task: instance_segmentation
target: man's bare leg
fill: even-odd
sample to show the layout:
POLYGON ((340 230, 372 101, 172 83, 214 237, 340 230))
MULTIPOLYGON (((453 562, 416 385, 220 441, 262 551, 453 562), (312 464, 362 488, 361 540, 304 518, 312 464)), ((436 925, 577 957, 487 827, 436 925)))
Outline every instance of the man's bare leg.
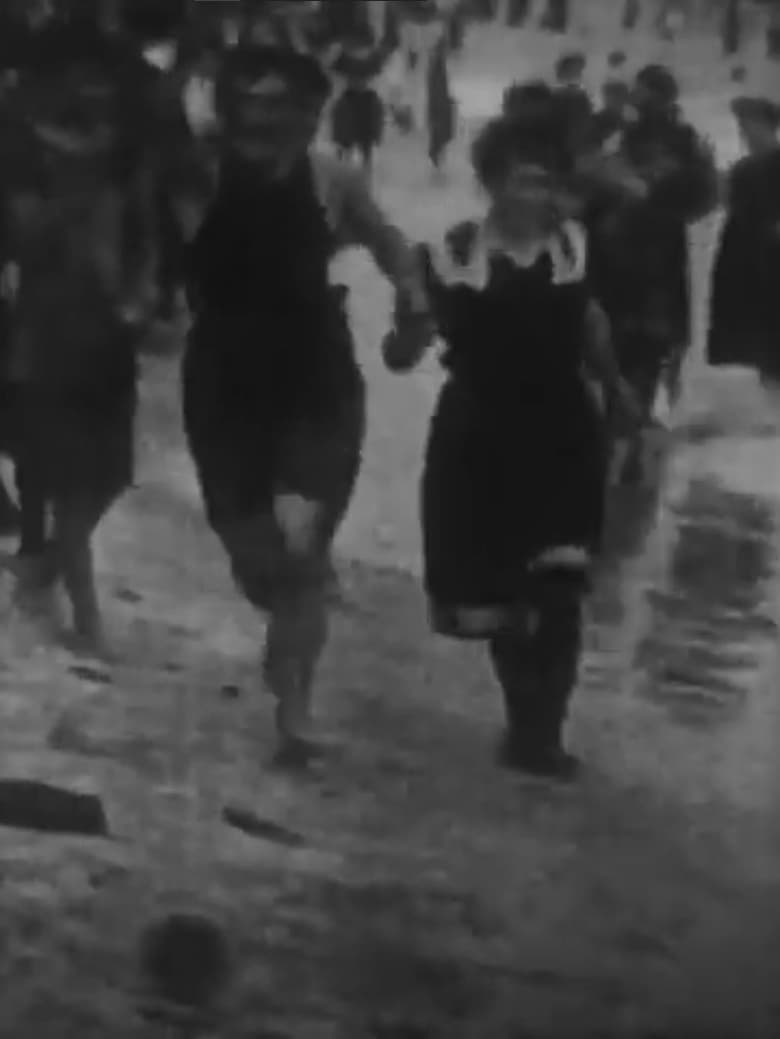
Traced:
POLYGON ((20 541, 16 562, 16 600, 21 609, 35 614, 52 612, 53 596, 58 576, 57 562, 48 537, 47 525, 48 503, 46 495, 36 472, 25 463, 18 463, 16 477, 20 504, 20 541))
POLYGON ((318 748, 312 733, 312 694, 317 668, 327 641, 328 631, 328 606, 326 589, 319 584, 281 595, 271 611, 268 629, 264 665, 264 676, 269 690, 277 700, 276 720, 279 743, 276 761, 281 766, 304 767, 317 754, 318 748))
POLYGON ((72 609, 75 642, 74 649, 85 654, 103 657, 109 656, 95 580, 92 537, 107 508, 98 506, 72 502, 55 504, 54 517, 54 545, 57 563, 72 609))

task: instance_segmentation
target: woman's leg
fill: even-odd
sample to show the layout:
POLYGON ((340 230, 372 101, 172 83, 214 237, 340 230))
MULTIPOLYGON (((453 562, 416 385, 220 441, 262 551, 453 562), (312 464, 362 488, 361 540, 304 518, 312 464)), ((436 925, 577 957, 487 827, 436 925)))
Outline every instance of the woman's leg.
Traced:
POLYGON ((4 536, 16 534, 19 530, 20 520, 19 510, 14 502, 1 475, 0 478, 0 536, 4 536))
POLYGON ((133 383, 121 382, 116 389, 105 385, 101 397, 85 395, 79 399, 61 402, 60 427, 63 441, 59 461, 62 472, 53 474, 52 506, 53 522, 51 550, 58 575, 62 580, 71 605, 77 648, 91 654, 108 655, 95 579, 92 539, 97 527, 114 504, 133 481, 133 433, 137 391, 133 383))
POLYGON ((267 685, 277 699, 278 763, 283 764, 304 764, 317 749, 312 739, 312 693, 318 667, 327 642, 332 577, 331 546, 351 500, 359 469, 364 427, 363 387, 351 401, 345 402, 339 417, 327 433, 310 430, 293 437, 280 464, 280 477, 295 486, 297 476, 305 486, 309 483, 312 466, 324 478, 319 499, 308 501, 301 495, 300 506, 313 510, 314 542, 297 550, 291 545, 284 529, 284 520, 277 517, 277 529, 282 541, 283 576, 271 605, 264 668, 267 685))
POLYGON ((45 490, 33 466, 27 459, 20 459, 16 469, 16 480, 21 509, 21 533, 19 549, 19 556, 30 561, 42 559, 47 551, 47 504, 45 490))
POLYGON ((49 541, 48 514, 50 504, 42 445, 39 439, 41 426, 45 420, 42 403, 32 391, 20 391, 18 399, 16 419, 16 441, 14 446, 15 480, 20 509, 20 539, 17 554, 17 592, 22 604, 30 596, 29 604, 37 608, 37 597, 50 591, 56 582, 57 572, 49 541))
POLYGON ((326 587, 320 582, 313 581, 308 587, 289 591, 278 598, 270 612, 264 663, 264 678, 270 691, 277 700, 276 721, 279 744, 276 760, 279 765, 304 765, 318 750, 313 738, 313 689, 318 666, 327 642, 329 613, 326 587))
POLYGON ((534 665, 531 642, 528 632, 522 631, 519 626, 516 630, 508 630, 494 636, 489 642, 489 651, 493 670, 502 692, 507 726, 506 745, 517 745, 528 738, 530 719, 533 713, 533 705, 538 702, 540 695, 538 676, 534 665))
MULTIPOLYGON (((360 463, 364 419, 363 384, 325 425, 302 425, 273 449, 271 488, 254 512, 246 512, 238 496, 224 483, 241 483, 240 473, 231 474, 208 458, 201 436, 190 436, 210 521, 229 556, 234 581, 248 602, 268 617, 263 666, 263 681, 277 701, 278 764, 294 767, 303 766, 320 751, 312 738, 312 693, 319 662, 326 644, 333 575, 330 553, 333 538, 350 502, 360 463), (307 533, 301 539, 298 520, 303 513, 307 533)), ((253 464, 244 444, 242 466, 253 464)), ((185 408, 193 433, 192 408, 185 408)), ((185 394, 185 402, 193 403, 191 394, 185 394)))
POLYGON ((513 629, 494 636, 490 643, 491 660, 504 697, 507 719, 507 734, 501 750, 502 763, 517 770, 560 779, 572 778, 577 763, 563 748, 563 731, 570 700, 575 687, 581 648, 581 611, 583 580, 581 573, 562 572, 546 574, 538 578, 532 601, 533 611, 528 630, 513 629))
POLYGON ((102 654, 107 652, 102 616, 96 586, 92 542, 93 534, 113 500, 96 502, 71 499, 55 502, 54 515, 53 548, 55 565, 62 578, 72 609, 74 631, 78 648, 89 653, 102 654))

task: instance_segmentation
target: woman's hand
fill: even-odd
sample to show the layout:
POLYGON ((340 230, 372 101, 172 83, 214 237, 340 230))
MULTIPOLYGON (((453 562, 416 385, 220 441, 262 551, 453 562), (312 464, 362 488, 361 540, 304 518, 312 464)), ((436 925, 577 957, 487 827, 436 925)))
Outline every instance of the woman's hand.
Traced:
POLYGON ((412 309, 402 301, 398 300, 396 307, 394 326, 385 338, 382 345, 382 351, 384 362, 389 370, 396 373, 408 372, 415 367, 432 344, 436 335, 435 323, 428 309, 412 309))

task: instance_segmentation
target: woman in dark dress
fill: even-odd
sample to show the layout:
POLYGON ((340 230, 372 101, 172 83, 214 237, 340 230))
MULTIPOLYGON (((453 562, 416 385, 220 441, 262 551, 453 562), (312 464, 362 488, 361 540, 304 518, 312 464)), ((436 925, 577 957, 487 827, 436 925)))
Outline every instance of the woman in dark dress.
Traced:
POLYGON ((708 346, 708 361, 714 365, 738 365, 755 368, 765 380, 780 381, 780 308, 777 299, 780 271, 780 146, 778 140, 780 109, 766 98, 743 98, 733 106, 748 153, 736 163, 729 176, 727 202, 727 217, 714 266, 708 346))
POLYGON ((490 208, 482 221, 458 225, 448 234, 442 257, 427 251, 430 291, 446 351, 443 360, 448 376, 432 421, 422 484, 422 514, 426 588, 435 630, 453 638, 486 640, 506 705, 508 732, 501 751, 504 764, 526 771, 563 778, 572 776, 577 762, 563 749, 562 734, 569 699, 575 684, 580 651, 581 607, 602 529, 607 455, 604 414, 584 374, 590 366, 617 404, 632 408, 629 392, 618 376, 602 311, 595 305, 585 280, 586 238, 579 224, 559 217, 558 203, 570 160, 553 109, 529 114, 525 126, 505 116, 488 125, 475 145, 474 164, 490 208))
POLYGON ((448 65, 448 48, 446 36, 442 36, 434 47, 427 72, 426 86, 428 140, 428 156, 435 171, 440 171, 448 148, 454 138, 457 127, 457 115, 455 101, 451 93, 448 65))

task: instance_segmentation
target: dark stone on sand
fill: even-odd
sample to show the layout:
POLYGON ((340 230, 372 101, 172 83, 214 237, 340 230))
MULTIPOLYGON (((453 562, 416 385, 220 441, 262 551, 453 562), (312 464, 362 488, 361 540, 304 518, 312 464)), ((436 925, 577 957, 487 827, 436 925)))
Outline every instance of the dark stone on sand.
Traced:
POLYGON ((371 1034, 372 1039, 430 1039, 431 1033, 421 1026, 410 1024, 400 1023, 398 1024, 378 1024, 372 1027, 371 1034))
POLYGON ((143 601, 143 597, 138 593, 128 588, 119 588, 115 591, 114 598, 119 601, 131 604, 137 604, 143 601))
POLYGON ((301 847, 305 845, 305 841, 302 836, 270 820, 263 819, 248 810, 228 807, 223 808, 222 816, 224 823, 250 836, 273 843, 289 847, 301 847))
POLYGON ((220 693, 223 698, 232 700, 240 697, 240 688, 235 684, 225 684, 220 688, 220 693))
POLYGON ((101 799, 95 795, 78 793, 53 786, 34 780, 0 779, 0 826, 37 832, 65 834, 93 837, 108 837, 109 833, 106 816, 101 799))
POLYGON ((74 676, 86 681, 102 684, 106 684, 110 683, 110 675, 104 670, 86 665, 78 664, 69 666, 68 671, 74 676))
POLYGON ((220 925, 207 916, 194 913, 172 913, 156 921, 142 933, 139 954, 141 970, 157 997, 174 1004, 192 1008, 207 1008, 213 1004, 230 979, 232 966, 228 940, 220 925))

